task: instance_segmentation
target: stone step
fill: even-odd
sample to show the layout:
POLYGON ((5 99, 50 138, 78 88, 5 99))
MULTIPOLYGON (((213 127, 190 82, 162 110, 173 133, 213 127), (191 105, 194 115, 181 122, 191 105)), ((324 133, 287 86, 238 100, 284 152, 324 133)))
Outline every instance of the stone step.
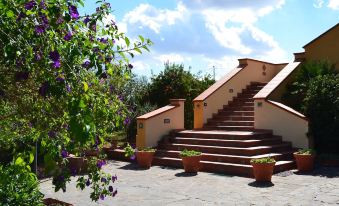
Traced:
MULTIPOLYGON (((200 171, 218 173, 222 173, 230 175, 235 175, 249 177, 253 177, 253 169, 251 165, 238 164, 226 163, 219 162, 205 161, 201 161, 200 164, 200 171)), ((178 158, 158 157, 154 157, 152 165, 169 166, 179 168, 183 168, 182 161, 182 160, 178 158)), ((294 161, 277 161, 274 169, 274 173, 275 173, 286 170, 295 168, 295 165, 294 161)))
POLYGON ((219 110, 218 111, 218 112, 225 111, 254 111, 254 105, 250 106, 227 106, 226 108, 219 110))
POLYGON ((214 115, 224 116, 228 116, 232 115, 237 116, 254 116, 254 111, 228 111, 222 110, 218 112, 219 113, 214 115))
POLYGON ((289 150, 291 150, 291 144, 289 143, 282 143, 274 145, 261 146, 249 147, 246 148, 232 147, 213 146, 199 145, 180 144, 172 143, 163 143, 165 144, 160 143, 158 147, 159 149, 166 150, 178 150, 180 151, 186 149, 192 150, 196 150, 205 153, 215 153, 219 154, 238 155, 248 156, 259 155, 267 153, 284 151, 289 150))
POLYGON ((201 129, 208 130, 216 130, 233 131, 252 131, 254 130, 254 126, 225 126, 209 125, 203 125, 205 126, 201 129))
MULTIPOLYGON (((227 131, 213 130, 209 131, 193 130, 187 130, 176 133, 175 136, 180 137, 198 138, 211 139, 242 140, 255 139, 259 139, 272 138, 272 131, 268 130, 264 131, 227 131)), ((274 137, 279 137, 277 136, 273 136, 274 137)))
POLYGON ((179 137, 174 137, 174 138, 170 140, 174 143, 179 144, 201 145, 213 146, 232 147, 248 147, 261 146, 278 144, 282 142, 282 138, 280 137, 274 137, 262 139, 258 139, 238 140, 216 139, 197 138, 179 137))
POLYGON ((230 100, 228 105, 223 105, 223 107, 224 109, 229 107, 233 107, 248 106, 254 106, 254 102, 245 102, 247 101, 241 102, 230 102, 230 100))
POLYGON ((211 126, 249 126, 253 127, 254 125, 254 121, 225 121, 215 120, 211 120, 213 121, 209 121, 206 125, 211 126))
POLYGON ((206 121, 208 122, 219 121, 228 121, 226 120, 231 121, 254 121, 254 116, 236 116, 232 115, 228 116, 219 116, 217 115, 212 118, 210 118, 206 121))
MULTIPOLYGON (((249 156, 229 155, 220 154, 206 153, 202 153, 202 157, 201 159, 202 161, 223 162, 227 163, 244 164, 249 165, 252 158, 253 159, 268 157, 274 158, 276 161, 285 160, 293 160, 293 154, 294 150, 289 150, 291 151, 287 151, 276 153, 269 153, 261 155, 249 156)), ((178 158, 180 159, 180 151, 172 150, 158 150, 155 156, 159 157, 178 158)))

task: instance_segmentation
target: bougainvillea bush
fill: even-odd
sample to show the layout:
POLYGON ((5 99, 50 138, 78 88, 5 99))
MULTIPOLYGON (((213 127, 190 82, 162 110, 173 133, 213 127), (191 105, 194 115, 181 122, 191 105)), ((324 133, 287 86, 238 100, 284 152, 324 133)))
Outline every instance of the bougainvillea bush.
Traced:
MULTIPOLYGON (((39 160, 53 177, 53 182, 58 190, 66 191, 66 184, 70 179, 72 172, 67 169, 67 155, 72 154, 79 156, 87 149, 94 145, 100 147, 104 143, 104 139, 114 131, 118 130, 124 122, 128 111, 118 93, 129 79, 133 67, 127 59, 149 48, 151 41, 140 36, 135 42, 131 42, 123 33, 119 32, 118 27, 114 21, 107 22, 107 15, 111 13, 110 4, 103 1, 98 1, 98 7, 95 13, 81 16, 78 11, 78 7, 83 6, 83 0, 0 0, 0 149, 5 148, 6 154, 1 162, 3 172, 12 165, 21 165, 26 164, 24 172, 33 175, 31 168, 35 155, 36 147, 39 151, 39 160)), ((111 183, 116 180, 116 176, 110 177, 100 170, 106 162, 100 158, 91 158, 87 176, 79 176, 78 185, 82 189, 87 186, 92 188, 91 198, 95 201, 109 195, 114 196, 117 192, 113 191, 111 183)))

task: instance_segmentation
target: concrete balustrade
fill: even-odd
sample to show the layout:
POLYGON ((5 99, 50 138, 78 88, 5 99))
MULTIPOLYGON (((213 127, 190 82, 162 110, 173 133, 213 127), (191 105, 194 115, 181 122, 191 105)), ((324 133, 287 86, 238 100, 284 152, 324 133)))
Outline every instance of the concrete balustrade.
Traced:
POLYGON ((206 90, 196 98, 194 100, 194 128, 197 129, 202 128, 209 118, 220 109, 235 97, 252 82, 269 82, 286 64, 274 64, 266 62, 256 60, 252 59, 239 59, 239 66, 230 72, 206 90))
POLYGON ((171 99, 169 105, 163 107, 151 112, 138 117, 137 120, 137 131, 136 144, 137 148, 153 147, 157 146, 158 142, 163 136, 168 135, 170 131, 180 129, 184 129, 184 107, 185 99, 171 99))
POLYGON ((287 84, 291 82, 294 76, 298 70, 300 62, 294 62, 289 64, 284 68, 262 89, 254 96, 255 102, 254 100, 255 129, 268 129, 273 130, 273 134, 282 136, 283 140, 286 141, 292 142, 293 146, 299 148, 309 148, 309 139, 307 138, 308 126, 308 121, 306 117, 302 114, 287 106, 281 103, 282 99, 281 98, 286 89, 287 84))

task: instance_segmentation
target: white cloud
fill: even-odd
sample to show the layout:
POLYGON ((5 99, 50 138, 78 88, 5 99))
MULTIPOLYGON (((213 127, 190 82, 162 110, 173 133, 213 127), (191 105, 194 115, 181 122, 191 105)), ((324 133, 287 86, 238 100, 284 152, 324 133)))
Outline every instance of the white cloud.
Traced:
POLYGON ((159 56, 155 57, 155 59, 161 61, 162 63, 167 62, 171 62, 180 63, 192 61, 190 60, 193 58, 189 57, 185 57, 179 54, 173 53, 169 53, 171 54, 163 54, 159 56))
POLYGON ((324 4, 324 0, 314 0, 313 6, 316 8, 322 8, 323 4, 324 4))
POLYGON ((225 1, 215 0, 180 0, 175 9, 160 9, 148 4, 141 4, 126 14, 123 19, 122 23, 125 24, 128 31, 128 36, 132 37, 140 34, 151 39, 155 44, 151 47, 152 55, 143 55, 137 58, 135 67, 137 72, 144 74, 155 68, 155 73, 163 68, 163 63, 167 61, 178 63, 182 63, 193 68, 192 72, 196 72, 203 69, 203 73, 207 72, 212 75, 211 68, 215 65, 217 79, 224 75, 238 64, 238 58, 257 58, 266 61, 279 62, 283 62, 287 60, 287 54, 279 45, 272 36, 255 26, 259 20, 273 11, 282 7, 285 2, 284 0, 262 0, 258 1, 248 0, 229 0, 225 1))
POLYGON ((150 65, 142 61, 132 61, 131 63, 133 66, 133 70, 138 72, 142 72, 142 73, 150 71, 151 68, 150 65))
POLYGON ((329 0, 328 7, 335 10, 339 10, 339 0, 329 0))
POLYGON ((126 14, 123 20, 123 22, 125 22, 131 24, 140 24, 143 26, 148 27, 157 33, 160 33, 161 27, 165 25, 171 25, 175 24, 177 20, 182 20, 186 11, 186 9, 183 4, 179 2, 177 6, 176 10, 161 9, 158 9, 148 4, 141 4, 137 7, 131 11, 126 14))

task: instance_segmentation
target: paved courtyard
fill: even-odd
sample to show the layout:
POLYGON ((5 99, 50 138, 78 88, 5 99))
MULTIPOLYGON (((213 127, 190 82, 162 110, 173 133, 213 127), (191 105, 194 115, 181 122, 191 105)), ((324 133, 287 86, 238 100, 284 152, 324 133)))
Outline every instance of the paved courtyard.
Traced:
POLYGON ((155 166, 148 170, 140 170, 136 165, 124 162, 111 161, 104 168, 105 171, 118 176, 118 180, 114 185, 118 190, 118 195, 114 198, 108 198, 97 203, 91 202, 89 195, 90 190, 79 191, 75 186, 75 178, 69 185, 66 193, 61 192, 55 193, 50 180, 43 180, 41 184, 42 190, 47 197, 51 197, 81 206, 90 205, 116 205, 120 206, 127 205, 149 206, 156 205, 192 205, 196 206, 203 205, 303 205, 307 206, 332 205, 339 205, 339 168, 318 168, 311 174, 300 175, 295 173, 295 171, 289 171, 272 176, 272 184, 258 184, 252 179, 218 174, 206 173, 202 172, 195 176, 185 174, 182 169, 178 169, 159 167, 155 166))

